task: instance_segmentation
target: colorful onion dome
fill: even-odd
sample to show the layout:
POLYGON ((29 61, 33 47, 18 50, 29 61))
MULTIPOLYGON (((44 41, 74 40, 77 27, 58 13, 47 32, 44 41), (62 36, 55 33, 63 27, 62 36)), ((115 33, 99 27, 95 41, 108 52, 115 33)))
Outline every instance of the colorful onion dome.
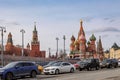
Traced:
POLYGON ((74 45, 79 45, 79 42, 76 40, 74 43, 74 45))
POLYGON ((88 41, 87 43, 89 46, 90 42, 90 41, 88 41))
POLYGON ((71 40, 74 41, 75 41, 75 37, 72 35, 71 40))
POLYGON ((93 33, 91 37, 90 36, 90 41, 95 41, 96 39, 96 38, 93 33))

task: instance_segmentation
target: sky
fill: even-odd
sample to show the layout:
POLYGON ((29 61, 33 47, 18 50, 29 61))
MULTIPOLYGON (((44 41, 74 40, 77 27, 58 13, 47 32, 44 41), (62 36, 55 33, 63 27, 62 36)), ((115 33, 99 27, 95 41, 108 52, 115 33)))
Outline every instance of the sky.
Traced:
MULTIPOLYGON (((6 27, 6 33, 4 33, 4 45, 6 45, 8 34, 10 32, 11 32, 13 40, 13 44, 16 45, 21 45, 22 43, 22 34, 19 30, 23 29, 25 30, 24 37, 24 47, 26 47, 27 43, 31 44, 32 38, 32 32, 34 28, 34 22, 36 22, 37 29, 38 33, 38 38, 40 42, 40 49, 42 50, 46 50, 48 56, 48 48, 51 48, 51 53, 55 55, 56 49, 56 37, 60 38, 59 39, 58 41, 58 45, 59 51, 64 49, 63 43, 64 45, 63 35, 65 35, 66 36, 65 45, 66 52, 68 53, 70 52, 69 47, 71 42, 70 39, 73 34, 76 38, 77 38, 80 27, 80 21, 82 18, 83 22, 83 26, 86 36, 87 42, 93 33, 96 37, 98 42, 99 36, 101 36, 101 38, 104 50, 106 50, 110 48, 113 44, 115 41, 120 47, 120 9, 119 11, 120 5, 120 0, 0 0, 0 26, 2 26, 6 27)), ((1 41, 1 36, 0 38, 0 43, 1 41)))

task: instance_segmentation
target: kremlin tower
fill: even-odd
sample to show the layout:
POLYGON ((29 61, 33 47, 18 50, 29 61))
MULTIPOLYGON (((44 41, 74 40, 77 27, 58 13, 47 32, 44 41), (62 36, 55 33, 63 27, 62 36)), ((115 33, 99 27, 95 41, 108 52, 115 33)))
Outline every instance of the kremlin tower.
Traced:
POLYGON ((34 25, 33 36, 32 36, 31 49, 30 56, 35 56, 33 57, 41 56, 40 52, 39 48, 40 50, 40 44, 38 40, 38 36, 36 28, 36 22, 34 25))

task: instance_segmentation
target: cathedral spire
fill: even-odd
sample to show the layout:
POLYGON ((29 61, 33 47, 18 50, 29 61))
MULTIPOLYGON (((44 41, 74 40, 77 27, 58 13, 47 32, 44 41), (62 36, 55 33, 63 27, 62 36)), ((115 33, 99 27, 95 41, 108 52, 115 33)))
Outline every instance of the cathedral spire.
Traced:
POLYGON ((83 28, 83 22, 84 21, 80 20, 80 29, 78 35, 78 40, 81 35, 82 33, 84 37, 85 35, 83 28))
POLYGON ((83 23, 82 19, 81 21, 80 19, 80 29, 83 29, 82 25, 83 23))
POLYGON ((99 48, 102 49, 102 47, 101 36, 99 36, 99 48))

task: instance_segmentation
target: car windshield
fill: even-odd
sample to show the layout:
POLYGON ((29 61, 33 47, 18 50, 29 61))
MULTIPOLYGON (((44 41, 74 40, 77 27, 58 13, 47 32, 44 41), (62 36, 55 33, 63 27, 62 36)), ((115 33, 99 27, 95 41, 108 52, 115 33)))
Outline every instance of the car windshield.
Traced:
POLYGON ((78 61, 77 64, 79 64, 83 61, 78 61))
POLYGON ((13 63, 10 63, 3 67, 4 68, 11 68, 15 66, 16 64, 16 62, 11 62, 13 63))
POLYGON ((111 60, 109 59, 107 60, 105 61, 107 62, 111 62, 111 60))
POLYGON ((90 63, 91 61, 91 59, 86 59, 81 62, 86 62, 90 63))
POLYGON ((50 62, 46 65, 51 65, 57 62, 53 61, 52 61, 50 62))
POLYGON ((53 66, 60 66, 61 64, 61 62, 57 62, 53 64, 51 65, 53 66))

